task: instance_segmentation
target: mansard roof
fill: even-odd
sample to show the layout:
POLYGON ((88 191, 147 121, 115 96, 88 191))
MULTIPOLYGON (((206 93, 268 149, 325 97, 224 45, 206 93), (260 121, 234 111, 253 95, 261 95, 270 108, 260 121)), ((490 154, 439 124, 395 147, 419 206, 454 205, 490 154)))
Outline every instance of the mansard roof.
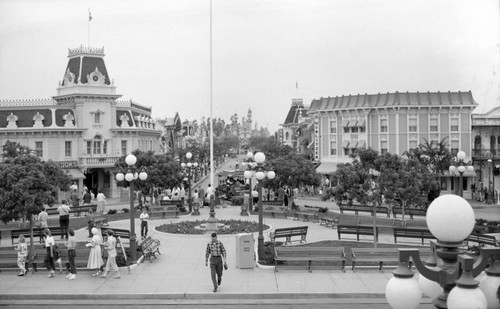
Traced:
POLYGON ((307 108, 305 108, 302 102, 302 99, 296 99, 292 100, 292 105, 290 108, 284 123, 284 125, 298 123, 298 119, 300 113, 303 117, 307 117, 307 108))
MULTIPOLYGON (((97 71, 103 74, 104 78, 104 84, 110 85, 111 83, 104 61, 104 48, 93 48, 80 46, 79 48, 69 49, 68 54, 69 60, 65 72, 65 76, 68 71, 75 75, 72 83, 79 84, 86 84, 89 82, 88 78, 93 72, 97 71)), ((65 86, 68 81, 63 76, 62 86, 65 86)))
POLYGON ((478 104, 473 98, 471 91, 465 92, 449 92, 411 92, 400 93, 400 92, 380 94, 362 94, 315 99, 311 102, 310 111, 340 109, 386 108, 399 107, 417 107, 421 106, 432 107, 462 107, 475 108, 478 104))

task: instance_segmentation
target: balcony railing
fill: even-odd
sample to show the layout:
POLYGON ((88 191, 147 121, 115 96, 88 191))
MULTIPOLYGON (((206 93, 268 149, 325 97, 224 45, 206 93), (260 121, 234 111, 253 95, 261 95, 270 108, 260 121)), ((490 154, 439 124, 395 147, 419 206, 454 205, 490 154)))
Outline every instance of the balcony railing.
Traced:
POLYGON ((104 157, 84 157, 79 159, 79 165, 88 168, 109 167, 113 167, 117 161, 121 158, 121 156, 117 156, 113 157, 108 156, 104 157))
POLYGON ((472 152, 472 156, 474 160, 486 160, 491 158, 492 159, 496 159, 500 158, 500 148, 481 148, 479 149, 473 149, 472 152))

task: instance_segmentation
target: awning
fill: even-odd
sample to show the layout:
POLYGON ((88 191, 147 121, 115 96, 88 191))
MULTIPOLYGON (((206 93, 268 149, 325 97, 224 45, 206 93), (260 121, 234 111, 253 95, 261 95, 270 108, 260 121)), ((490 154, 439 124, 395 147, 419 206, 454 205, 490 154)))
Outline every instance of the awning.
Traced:
POLYGON ((348 148, 349 144, 349 141, 343 141, 342 146, 342 148, 348 148))
POLYGON ((337 163, 329 162, 327 163, 322 163, 317 167, 316 172, 320 174, 330 174, 334 173, 337 169, 337 163))
MULTIPOLYGON (((461 174, 457 171, 453 173, 448 172, 450 171, 445 171, 442 176, 443 177, 459 177, 460 175, 461 174)), ((475 171, 468 171, 467 168, 463 174, 463 177, 475 177, 477 176, 475 171)))
POLYGON ((358 142, 358 143, 357 147, 360 148, 365 148, 366 146, 366 141, 362 141, 358 142))
POLYGON ((358 142, 356 141, 354 142, 349 145, 349 148, 357 148, 358 146, 358 142))
POLYGON ((360 127, 365 127, 365 121, 366 120, 362 119, 358 121, 357 126, 360 127))
POLYGON ((358 121, 356 120, 351 121, 349 123, 349 127, 357 127, 358 125, 357 126, 358 121))
POLYGON ((342 125, 342 127, 348 127, 349 123, 349 120, 343 120, 342 125))
POLYGON ((307 145, 307 147, 308 149, 312 147, 314 145, 314 141, 315 140, 311 141, 311 143, 307 145))
POLYGON ((70 179, 85 179, 86 177, 80 170, 76 169, 65 169, 66 173, 72 178, 70 179))

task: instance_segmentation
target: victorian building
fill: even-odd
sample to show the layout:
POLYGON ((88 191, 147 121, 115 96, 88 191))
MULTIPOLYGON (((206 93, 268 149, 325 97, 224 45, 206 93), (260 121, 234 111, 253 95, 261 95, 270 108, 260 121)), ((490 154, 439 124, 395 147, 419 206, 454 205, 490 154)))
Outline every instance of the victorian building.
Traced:
POLYGON ((120 194, 116 185, 114 164, 121 157, 130 153, 135 149, 159 151, 161 131, 157 130, 155 122, 151 116, 152 109, 132 101, 118 101, 121 95, 116 93, 116 88, 104 63, 104 49, 80 47, 68 51, 68 61, 62 80, 59 84, 56 96, 45 100, 16 100, 0 101, 0 145, 4 145, 8 140, 18 142, 33 149, 42 160, 52 160, 59 163, 77 183, 80 189, 85 186, 97 193, 101 191, 108 197, 115 197, 120 194))
MULTIPOLYGON (((410 149, 415 148, 425 140, 438 142, 446 138, 453 156, 463 149, 471 159, 473 134, 472 129, 472 112, 478 105, 473 98, 471 92, 447 92, 407 93, 394 92, 396 93, 354 95, 323 98, 313 100, 307 114, 314 120, 314 135, 313 160, 319 163, 318 171, 324 174, 329 174, 335 172, 337 164, 349 161, 349 155, 358 148, 371 148, 383 153, 388 152, 400 155, 410 149)), ((447 175, 441 178, 441 184, 442 192, 454 192, 458 190, 458 175, 447 175)), ((464 174, 464 197, 470 197, 470 185, 475 173, 468 173, 464 174)))

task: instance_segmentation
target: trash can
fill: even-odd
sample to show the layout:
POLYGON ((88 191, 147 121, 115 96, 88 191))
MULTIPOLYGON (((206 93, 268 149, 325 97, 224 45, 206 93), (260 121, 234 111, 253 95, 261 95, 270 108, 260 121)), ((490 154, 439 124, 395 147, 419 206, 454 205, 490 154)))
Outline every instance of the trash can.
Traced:
POLYGON ((254 259, 255 261, 254 244, 254 238, 252 234, 248 233, 241 233, 236 235, 236 267, 241 269, 250 268, 254 268, 255 264, 254 259))

